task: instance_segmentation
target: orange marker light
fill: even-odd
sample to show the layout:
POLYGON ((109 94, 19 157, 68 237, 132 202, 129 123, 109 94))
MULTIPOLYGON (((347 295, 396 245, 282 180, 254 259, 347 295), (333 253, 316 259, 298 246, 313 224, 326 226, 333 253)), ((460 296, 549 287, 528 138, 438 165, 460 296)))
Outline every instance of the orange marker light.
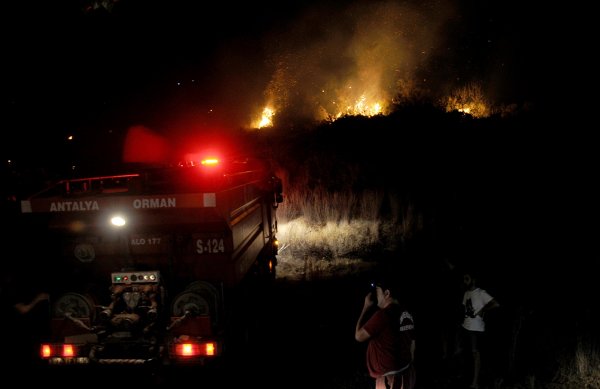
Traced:
POLYGON ((47 358, 51 356, 52 356, 52 350, 51 346, 47 344, 43 344, 41 347, 41 357, 43 358, 47 358))
POLYGON ((73 345, 69 344, 64 344, 63 347, 63 357, 72 357, 75 355, 75 351, 73 345))

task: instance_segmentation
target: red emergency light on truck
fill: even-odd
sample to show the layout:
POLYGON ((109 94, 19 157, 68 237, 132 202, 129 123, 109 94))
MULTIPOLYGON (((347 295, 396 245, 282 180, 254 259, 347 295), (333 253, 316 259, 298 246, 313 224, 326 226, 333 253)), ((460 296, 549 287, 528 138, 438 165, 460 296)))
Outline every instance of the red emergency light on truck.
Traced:
POLYGON ((143 169, 138 167, 130 173, 63 180, 21 202, 21 211, 26 222, 46 236, 48 261, 52 261, 54 281, 60 285, 60 292, 51 297, 51 338, 41 346, 41 357, 50 365, 91 365, 204 364, 225 354, 234 328, 243 328, 243 315, 235 312, 252 304, 254 286, 270 282, 275 278, 278 252, 276 208, 283 201, 281 181, 265 161, 253 158, 234 158, 226 161, 210 160, 143 169))

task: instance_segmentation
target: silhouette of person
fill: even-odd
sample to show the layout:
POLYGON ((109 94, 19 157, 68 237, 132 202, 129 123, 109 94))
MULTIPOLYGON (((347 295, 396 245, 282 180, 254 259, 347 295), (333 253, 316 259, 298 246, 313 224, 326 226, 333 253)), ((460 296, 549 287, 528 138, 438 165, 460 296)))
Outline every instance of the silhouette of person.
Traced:
MULTIPOLYGON (((41 341, 47 334, 49 319, 49 293, 39 291, 39 284, 31 280, 17 281, 17 274, 3 269, 2 280, 0 287, 0 297, 3 315, 1 332, 4 336, 6 349, 1 353, 3 366, 29 369, 35 366, 39 360, 39 349, 41 341)), ((6 369, 10 372, 15 370, 6 369)))
POLYGON ((472 359, 472 376, 470 388, 475 389, 479 388, 479 383, 481 367, 481 345, 486 328, 486 324, 484 318, 485 313, 500 306, 496 299, 485 290, 481 288, 477 285, 477 279, 474 272, 468 270, 463 273, 463 281, 465 289, 462 301, 464 309, 464 317, 462 325, 462 338, 463 342, 462 349, 463 352, 471 351, 472 359))

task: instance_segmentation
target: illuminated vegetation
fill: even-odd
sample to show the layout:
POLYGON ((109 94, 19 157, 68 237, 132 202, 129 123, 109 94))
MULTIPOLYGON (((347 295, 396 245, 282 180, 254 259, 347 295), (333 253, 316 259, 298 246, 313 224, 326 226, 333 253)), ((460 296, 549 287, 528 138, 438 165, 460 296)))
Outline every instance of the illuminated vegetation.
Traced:
POLYGON ((442 104, 447 112, 457 111, 461 113, 468 114, 477 118, 482 118, 489 117, 491 114, 490 104, 487 100, 480 84, 476 83, 470 83, 465 86, 458 88, 449 95, 443 99, 442 104))

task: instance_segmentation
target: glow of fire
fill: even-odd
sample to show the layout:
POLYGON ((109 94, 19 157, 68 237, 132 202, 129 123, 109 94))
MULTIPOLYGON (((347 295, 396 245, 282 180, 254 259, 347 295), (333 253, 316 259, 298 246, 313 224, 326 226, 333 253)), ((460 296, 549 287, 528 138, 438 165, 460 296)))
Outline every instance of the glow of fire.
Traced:
POLYGON ((268 106, 263 109, 261 116, 253 126, 255 128, 259 128, 257 129, 274 126, 273 125, 273 118, 275 114, 275 110, 268 106))
MULTIPOLYGON (((371 117, 377 115, 382 114, 384 110, 382 103, 378 102, 374 102, 370 103, 365 95, 363 94, 354 102, 346 105, 342 111, 339 111, 333 115, 331 115, 332 118, 337 119, 343 116, 362 116, 371 117)), ((336 105, 335 101, 333 104, 336 105)))
POLYGON ((446 111, 450 112, 454 110, 464 114, 470 115, 476 118, 481 118, 490 116, 490 110, 485 103, 478 102, 466 103, 462 103, 454 102, 454 104, 446 104, 446 111))
MULTIPOLYGON (((322 88, 318 90, 320 96, 316 99, 318 103, 315 112, 315 118, 319 120, 334 121, 346 116, 361 116, 370 117, 387 114, 391 103, 388 99, 389 92, 378 87, 376 83, 367 84, 363 83, 358 89, 355 85, 349 85, 341 89, 332 89, 322 88), (360 94, 356 93, 359 88, 363 91, 360 94)), ((445 107, 446 111, 456 111, 479 118, 489 116, 492 111, 480 85, 476 84, 470 84, 451 92, 451 94, 440 101, 445 107)), ((253 128, 259 129, 273 126, 273 120, 276 114, 275 109, 268 103, 263 109, 259 118, 254 123, 253 128)))
POLYGON ((455 90, 448 96, 446 96, 444 100, 445 107, 447 112, 455 111, 472 116, 476 118, 481 118, 490 116, 491 112, 490 105, 483 92, 481 85, 472 83, 455 90))

